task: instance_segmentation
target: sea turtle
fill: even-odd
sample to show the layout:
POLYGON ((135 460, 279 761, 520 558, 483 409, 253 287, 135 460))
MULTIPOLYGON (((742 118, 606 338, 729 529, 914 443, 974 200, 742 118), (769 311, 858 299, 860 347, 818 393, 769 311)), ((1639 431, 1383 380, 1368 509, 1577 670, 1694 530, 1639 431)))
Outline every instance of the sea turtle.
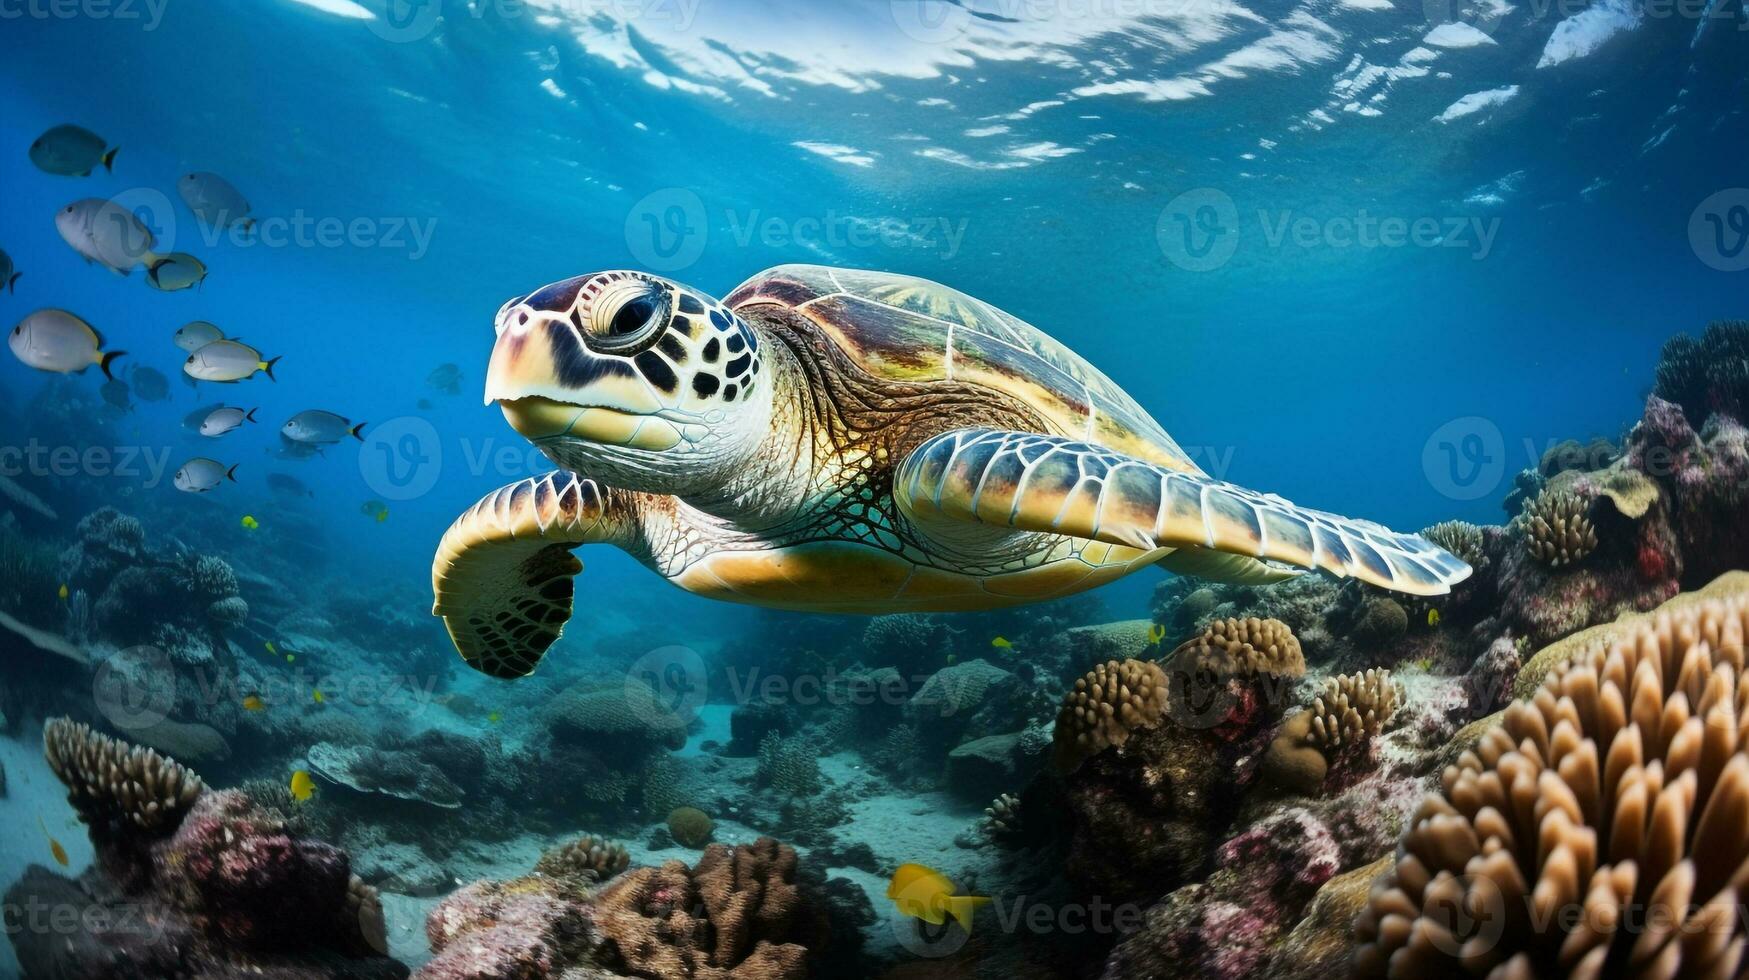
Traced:
POLYGON ((494 490, 463 514, 444 535, 433 564, 435 604, 464 660, 489 675, 514 678, 531 672, 571 616, 579 544, 616 544, 677 586, 696 594, 771 607, 861 613, 978 609, 1030 602, 1081 592, 1150 565, 1227 581, 1270 582, 1316 568, 1410 594, 1443 594, 1471 572, 1466 564, 1418 536, 1305 508, 1206 475, 1157 422, 1105 376, 1041 331, 979 300, 931 281, 876 272, 792 265, 760 272, 721 301, 677 282, 635 271, 609 271, 563 280, 508 302, 500 309, 484 395, 560 469, 494 490))

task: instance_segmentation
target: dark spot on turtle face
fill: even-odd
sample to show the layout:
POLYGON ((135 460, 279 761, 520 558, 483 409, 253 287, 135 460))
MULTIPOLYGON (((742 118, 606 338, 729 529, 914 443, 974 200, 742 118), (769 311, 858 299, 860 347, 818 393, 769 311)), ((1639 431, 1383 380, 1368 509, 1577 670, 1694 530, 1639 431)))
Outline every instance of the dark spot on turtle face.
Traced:
POLYGON ((729 317, 720 309, 713 309, 710 313, 710 318, 713 325, 717 330, 726 332, 732 329, 733 324, 729 317))
POLYGON ((549 321, 546 333, 550 345, 557 378, 563 386, 573 389, 580 389, 601 378, 610 376, 631 377, 634 373, 630 365, 620 359, 595 357, 586 352, 573 332, 558 321, 549 321))
POLYGON ((695 296, 690 293, 682 292, 680 296, 679 307, 681 312, 689 314, 701 314, 705 311, 702 302, 695 296))
POLYGON ((702 351, 702 357, 706 363, 716 363, 720 357, 721 351, 721 346, 718 338, 712 338, 705 345, 702 351))
POLYGON ((718 392, 720 381, 715 375, 702 371, 694 374, 692 378, 692 389, 697 396, 707 398, 718 392))
POLYGON ((682 366, 686 363, 688 356, 685 346, 673 333, 668 333, 658 343, 658 349, 677 365, 682 366))
POLYGON ((723 393, 723 397, 726 402, 734 402, 738 394, 738 388, 736 384, 731 383, 726 386, 723 393))
POLYGON ((572 278, 548 285, 530 295, 525 302, 535 309, 553 312, 561 312, 571 307, 574 303, 578 292, 591 277, 586 275, 572 278))
POLYGON ((669 364, 653 351, 646 351, 636 356, 635 361, 638 369, 648 381, 662 391, 672 394, 678 389, 678 378, 669 364))
POLYGON ((738 353, 742 351, 747 347, 743 336, 737 334, 729 338, 727 344, 727 348, 730 353, 738 353))
POLYGON ((739 337, 747 346, 750 350, 757 350, 758 342, 755 334, 743 324, 738 324, 739 330, 739 337))
POLYGON ((737 379, 744 375, 751 362, 751 356, 745 354, 729 362, 726 369, 728 378, 737 379))

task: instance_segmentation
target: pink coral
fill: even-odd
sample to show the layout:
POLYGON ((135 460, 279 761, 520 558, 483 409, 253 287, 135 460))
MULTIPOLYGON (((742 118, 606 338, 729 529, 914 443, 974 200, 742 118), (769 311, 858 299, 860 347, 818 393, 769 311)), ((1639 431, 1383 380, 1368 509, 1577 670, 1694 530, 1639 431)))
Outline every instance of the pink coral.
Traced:
POLYGON ((555 976, 591 944, 593 934, 582 892, 557 879, 533 876, 508 882, 480 881, 469 885, 446 898, 427 918, 426 931, 435 958, 417 973, 421 980, 491 980, 555 976))

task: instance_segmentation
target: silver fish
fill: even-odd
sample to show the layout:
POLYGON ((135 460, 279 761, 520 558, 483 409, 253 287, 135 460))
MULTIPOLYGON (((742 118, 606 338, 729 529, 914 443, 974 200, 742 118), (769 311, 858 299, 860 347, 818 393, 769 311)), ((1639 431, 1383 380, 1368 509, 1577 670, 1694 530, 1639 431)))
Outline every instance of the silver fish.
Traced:
POLYGON ((99 365, 106 377, 112 377, 111 364, 126 352, 102 350, 103 340, 94 328, 77 316, 66 311, 52 308, 37 311, 24 318, 14 329, 9 338, 9 346, 16 357, 25 364, 39 370, 57 373, 79 373, 93 364, 99 365))
POLYGON ((143 400, 150 402, 157 402, 167 400, 169 396, 169 382, 167 377, 155 369, 147 366, 137 366, 129 373, 129 379, 136 394, 143 400))
POLYGON ((199 286, 208 274, 208 269, 202 261, 191 255, 181 252, 155 257, 147 263, 147 282, 159 291, 172 292, 199 286))
POLYGON ((238 428, 246 422, 254 424, 256 408, 245 410, 233 407, 220 407, 207 415, 200 424, 199 429, 201 435, 214 438, 222 436, 238 428))
POLYGON ((103 265, 121 275, 128 275, 136 266, 156 261, 159 257, 151 251, 156 243, 154 235, 127 209, 110 201, 94 198, 75 201, 56 213, 56 227, 67 244, 89 261, 103 265))
POLYGON ((227 339, 222 330, 212 323, 196 319, 186 324, 175 332, 172 339, 178 348, 191 353, 215 341, 227 339))
POLYGON ((318 410, 309 410, 298 414, 283 425, 281 434, 292 441, 309 444, 330 444, 339 442, 350 435, 362 442, 362 430, 367 423, 353 423, 348 419, 334 413, 318 410))
POLYGON ((0 288, 10 293, 15 293, 15 284, 22 274, 17 272, 14 262, 4 250, 0 250, 0 288))
POLYGON ((30 145, 29 157, 36 166, 47 173, 64 176, 88 176, 100 163, 106 171, 112 171, 117 149, 110 147, 102 137, 76 125, 61 125, 49 129, 30 145))
POLYGON ((179 468, 174 477, 174 485, 180 491, 194 493, 208 492, 220 486, 223 481, 228 480, 235 482, 236 464, 227 469, 223 464, 208 458, 198 457, 188 461, 179 468))
POLYGON ((265 373, 271 381, 276 379, 272 370, 280 358, 264 359, 258 350, 234 340, 219 340, 203 346, 189 356, 184 365, 184 373, 199 381, 232 382, 247 379, 259 371, 265 373))
POLYGON ((209 415, 225 407, 222 403, 198 408, 184 417, 183 428, 196 432, 200 432, 202 426, 209 415))
POLYGON ((254 226, 254 219, 249 217, 250 204, 237 189, 221 176, 208 172, 195 172, 183 176, 178 182, 178 192, 184 202, 200 221, 217 230, 235 225, 246 233, 254 226))

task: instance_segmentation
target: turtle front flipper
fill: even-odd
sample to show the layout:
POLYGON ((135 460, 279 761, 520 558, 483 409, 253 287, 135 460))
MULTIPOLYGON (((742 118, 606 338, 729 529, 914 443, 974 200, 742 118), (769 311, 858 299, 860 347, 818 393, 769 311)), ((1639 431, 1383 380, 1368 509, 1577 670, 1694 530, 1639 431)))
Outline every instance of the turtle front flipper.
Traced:
MULTIPOLYGON (((1419 536, 1396 533, 1376 524, 1301 508, 1273 495, 1266 495, 1196 473, 1178 471, 1082 442, 1040 434, 982 429, 960 429, 924 441, 900 466, 894 490, 903 511, 926 527, 932 521, 966 521, 1089 539, 1147 551, 1161 548, 1200 549, 1318 569, 1417 596, 1444 594, 1471 574, 1470 566, 1419 536)), ((1218 567, 1220 562, 1198 561, 1185 564, 1186 572, 1197 566, 1218 567)))
POLYGON ((454 522, 439 544, 433 564, 434 614, 441 616, 460 655, 471 666, 491 676, 510 679, 527 675, 559 636, 573 609, 573 578, 583 567, 571 550, 588 543, 627 544, 637 536, 637 495, 600 486, 594 481, 561 471, 519 481, 487 494, 454 522))

